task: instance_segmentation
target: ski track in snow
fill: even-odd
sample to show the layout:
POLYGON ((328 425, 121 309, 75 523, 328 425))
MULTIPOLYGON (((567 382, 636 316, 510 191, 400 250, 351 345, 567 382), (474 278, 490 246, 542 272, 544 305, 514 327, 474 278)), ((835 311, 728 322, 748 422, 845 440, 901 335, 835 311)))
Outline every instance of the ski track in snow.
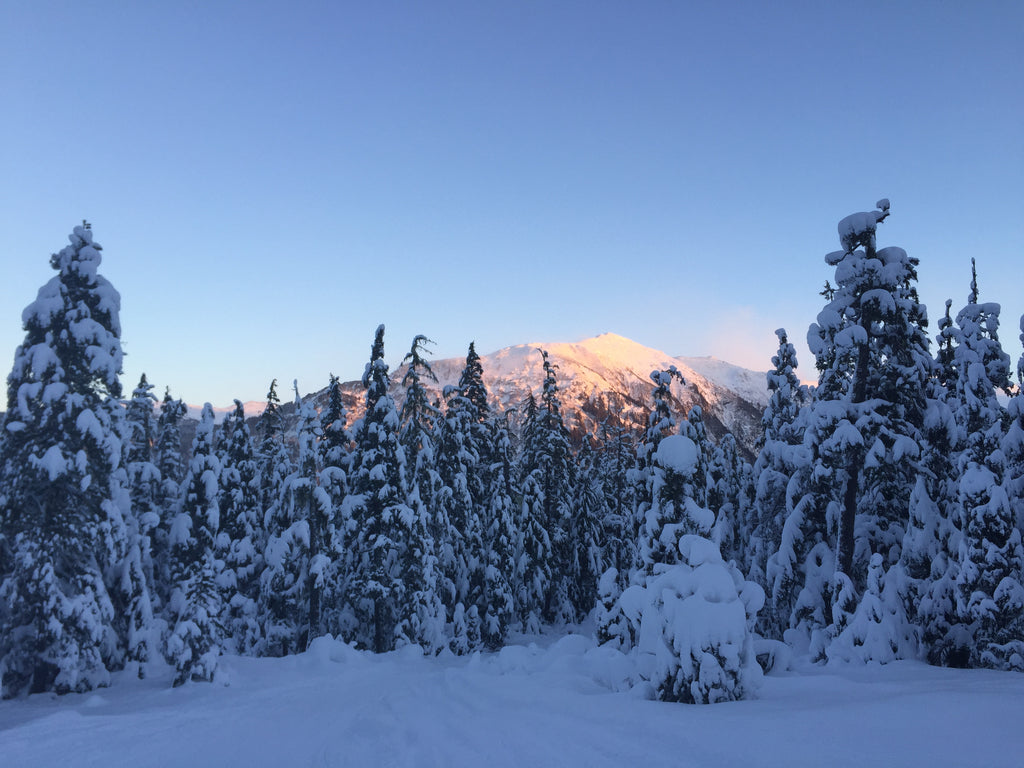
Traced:
POLYGON ((917 662, 900 662, 883 667, 800 667, 800 671, 768 676, 756 700, 707 706, 658 703, 646 699, 642 688, 628 690, 629 660, 581 635, 570 635, 546 647, 516 645, 495 654, 423 659, 415 648, 375 657, 323 638, 308 653, 283 659, 225 658, 224 665, 230 684, 193 684, 171 690, 169 669, 142 682, 120 673, 113 687, 92 693, 60 697, 44 695, 0 703, 0 764, 7 766, 318 766, 448 767, 591 766, 829 766, 1018 766, 1024 745, 1024 675, 976 670, 939 670, 917 662))

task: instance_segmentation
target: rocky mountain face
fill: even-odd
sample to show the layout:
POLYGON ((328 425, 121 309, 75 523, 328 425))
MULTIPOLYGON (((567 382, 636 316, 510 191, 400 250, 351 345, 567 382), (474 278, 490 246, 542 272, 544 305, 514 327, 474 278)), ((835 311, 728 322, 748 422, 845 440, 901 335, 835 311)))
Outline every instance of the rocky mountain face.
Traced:
MULTIPOLYGON (((686 380, 684 387, 673 383, 672 394, 676 412, 681 419, 695 406, 701 406, 706 427, 714 441, 731 431, 749 459, 754 456, 760 431, 760 418, 768 398, 765 373, 744 369, 713 358, 674 357, 614 334, 606 334, 576 343, 524 344, 506 348, 480 358, 493 409, 500 411, 520 408, 530 391, 539 398, 543 380, 541 348, 547 351, 550 359, 557 367, 556 373, 563 409, 563 418, 576 442, 588 433, 597 433, 602 422, 639 430, 645 427, 653 385, 649 373, 675 366, 686 380)), ((438 381, 425 382, 440 402, 445 386, 456 386, 465 362, 462 358, 432 360, 431 367, 438 381)), ((351 421, 360 418, 363 406, 363 387, 356 381, 342 385, 351 421)), ((400 405, 405 396, 400 383, 405 369, 401 367, 391 373, 391 394, 400 405)), ((313 396, 319 400, 326 400, 326 389, 313 396)))

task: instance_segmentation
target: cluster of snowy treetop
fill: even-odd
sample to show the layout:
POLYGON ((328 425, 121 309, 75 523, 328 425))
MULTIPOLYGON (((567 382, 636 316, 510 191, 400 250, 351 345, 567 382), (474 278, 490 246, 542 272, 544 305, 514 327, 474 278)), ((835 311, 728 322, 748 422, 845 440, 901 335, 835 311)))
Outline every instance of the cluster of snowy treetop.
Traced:
POLYGON ((0 662, 4 694, 81 691, 107 684, 113 670, 171 663, 178 683, 213 679, 221 653, 279 656, 301 651, 326 633, 378 653, 413 644, 429 654, 499 648, 510 631, 534 632, 596 616, 599 640, 631 656, 638 674, 664 700, 711 702, 744 697, 762 674, 754 651, 757 637, 780 639, 817 660, 878 661, 920 656, 938 664, 1024 669, 1021 519, 1024 515, 1024 397, 1010 385, 1010 361, 997 339, 999 305, 979 302, 976 281, 954 322, 948 301, 933 357, 915 285, 917 261, 898 248, 875 249, 875 227, 888 216, 887 200, 877 210, 848 217, 838 226, 843 249, 827 256, 837 284, 825 284, 826 305, 808 334, 820 377, 815 388, 799 384, 793 347, 782 330, 770 373, 762 449, 753 467, 742 459, 730 435, 712 445, 696 407, 684 418, 671 412, 670 388, 684 384, 676 369, 652 371, 652 402, 645 429, 606 428, 574 447, 562 419, 555 366, 544 356, 544 384, 514 413, 492 411, 473 344, 458 384, 445 390, 442 402, 427 396, 426 337, 416 336, 406 357, 401 409, 390 395, 383 326, 377 329, 364 377, 365 412, 351 424, 334 376, 323 408, 296 394, 297 425, 286 434, 275 384, 253 436, 240 405, 217 426, 207 404, 187 456, 180 450, 184 405, 167 394, 159 406, 144 375, 129 399, 122 397, 119 295, 97 271, 101 252, 88 226, 76 227, 69 246, 50 259, 57 273, 23 314, 26 338, 15 354, 0 445, 0 662))

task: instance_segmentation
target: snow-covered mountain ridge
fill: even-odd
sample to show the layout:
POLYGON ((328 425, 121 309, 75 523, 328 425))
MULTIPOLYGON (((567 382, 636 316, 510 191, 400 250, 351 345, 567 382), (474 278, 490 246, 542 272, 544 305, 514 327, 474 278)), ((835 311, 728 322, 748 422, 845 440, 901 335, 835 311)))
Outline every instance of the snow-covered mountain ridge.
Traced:
MULTIPOLYGON (((701 406, 710 435, 716 439, 731 431, 748 454, 753 454, 760 429, 760 417, 768 398, 766 374, 745 369, 711 357, 676 357, 610 332, 578 342, 532 343, 508 347, 480 357, 484 378, 494 408, 499 410, 518 409, 530 392, 539 397, 543 381, 543 348, 555 365, 565 421, 575 439, 588 432, 596 432, 603 421, 638 429, 643 427, 650 404, 651 372, 675 366, 686 380, 686 386, 672 385, 677 415, 682 418, 695 405, 701 406)), ((430 361, 437 382, 424 382, 439 399, 445 386, 456 385, 466 362, 463 357, 430 361)), ((361 413, 363 388, 357 381, 345 383, 346 403, 355 419, 361 413)), ((391 393, 400 404, 404 397, 401 382, 405 368, 401 366, 391 374, 391 393)), ((325 398, 325 390, 316 396, 325 398)))
MULTIPOLYGON (((485 382, 495 411, 518 410, 530 393, 540 396, 544 376, 541 349, 546 351, 555 367, 565 422, 576 441, 587 433, 596 433, 603 422, 642 430, 650 406, 651 372, 675 366, 686 380, 686 386, 671 385, 676 415, 682 419, 694 405, 701 406, 709 434, 715 441, 730 431, 750 459, 754 455, 760 431, 760 418, 768 398, 766 375, 711 357, 674 356, 610 332, 578 342, 527 343, 508 347, 480 357, 485 382)), ((465 358, 446 358, 429 361, 437 380, 424 382, 425 387, 440 401, 445 387, 457 385, 465 364, 465 358)), ((342 384, 345 402, 351 422, 362 415, 364 390, 359 379, 342 384)), ((405 400, 402 382, 406 367, 400 366, 391 372, 391 394, 399 405, 405 400)), ((278 382, 285 415, 290 415, 293 408, 290 388, 278 382)), ((248 418, 258 417, 265 408, 265 402, 246 402, 243 407, 248 418)), ((218 423, 234 406, 213 408, 218 423)), ((326 402, 326 388, 312 394, 318 405, 326 402)), ((189 418, 198 419, 202 406, 189 405, 189 418)))
MULTIPOLYGON (((249 417, 253 417, 262 414, 266 407, 266 401, 248 401, 243 404, 244 413, 249 417)), ((235 404, 228 406, 212 406, 215 419, 215 423, 221 423, 228 414, 232 413, 235 409, 235 404)), ((202 405, 189 404, 187 407, 187 414, 188 418, 198 421, 201 415, 203 409, 202 405)))

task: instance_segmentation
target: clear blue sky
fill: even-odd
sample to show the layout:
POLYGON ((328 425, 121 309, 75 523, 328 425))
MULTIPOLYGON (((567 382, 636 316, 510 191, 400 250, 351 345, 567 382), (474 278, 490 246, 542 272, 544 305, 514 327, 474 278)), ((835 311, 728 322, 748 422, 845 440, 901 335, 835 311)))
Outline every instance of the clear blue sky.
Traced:
MULTIPOLYGON (((514 343, 578 340, 610 330, 675 355, 712 355, 757 369, 767 369, 779 325, 801 342, 817 314, 839 219, 889 196, 893 210, 878 239, 920 258, 920 288, 934 326, 948 295, 959 308, 967 294, 971 256, 978 258, 982 299, 1003 302, 1003 341, 1016 363, 1024 287, 1024 3, 1018 2, 461 2, 0 2, 0 269, 0 353, 10 360, 22 336, 20 312, 52 273, 47 262, 76 222, 88 217, 105 252, 103 270, 120 292, 128 390, 142 373, 192 403, 263 399, 271 377, 308 391, 324 387, 331 371, 349 380, 361 374, 377 323, 387 324, 388 360, 398 362, 417 332, 435 339, 437 357, 462 356, 471 340, 485 353, 514 343)), ((803 350, 801 372, 811 378, 813 362, 803 350)))

